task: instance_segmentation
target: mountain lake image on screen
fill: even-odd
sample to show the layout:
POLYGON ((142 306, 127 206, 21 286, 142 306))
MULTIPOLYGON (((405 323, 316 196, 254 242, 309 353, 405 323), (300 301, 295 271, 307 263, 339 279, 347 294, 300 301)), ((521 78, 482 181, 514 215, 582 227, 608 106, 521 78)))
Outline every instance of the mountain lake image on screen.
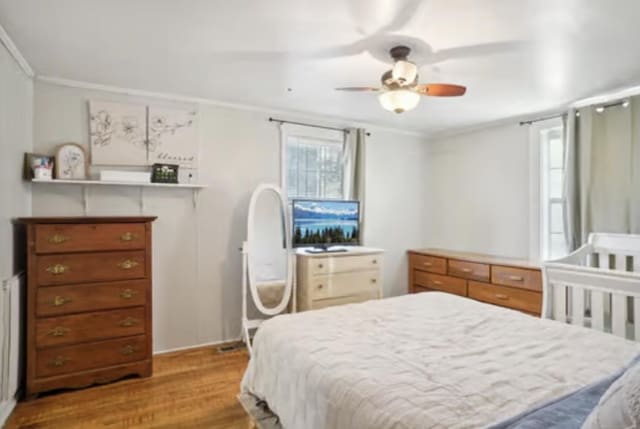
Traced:
POLYGON ((313 200, 293 200, 293 246, 307 246, 348 245, 359 245, 359 201, 313 200))

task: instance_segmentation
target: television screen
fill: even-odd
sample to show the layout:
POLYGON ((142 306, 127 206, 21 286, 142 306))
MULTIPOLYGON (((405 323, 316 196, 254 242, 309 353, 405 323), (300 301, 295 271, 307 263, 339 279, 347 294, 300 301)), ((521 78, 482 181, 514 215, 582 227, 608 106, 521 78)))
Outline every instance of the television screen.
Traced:
POLYGON ((293 200, 293 246, 299 246, 359 245, 359 201, 314 200, 293 200))

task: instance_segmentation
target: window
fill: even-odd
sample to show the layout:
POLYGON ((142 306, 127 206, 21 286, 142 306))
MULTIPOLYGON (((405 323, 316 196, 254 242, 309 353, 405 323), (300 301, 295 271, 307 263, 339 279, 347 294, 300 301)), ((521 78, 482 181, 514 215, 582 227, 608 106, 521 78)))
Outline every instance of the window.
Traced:
POLYGON ((344 160, 344 135, 340 131, 322 130, 306 127, 289 127, 283 130, 283 187, 286 187, 287 194, 289 199, 303 198, 316 199, 343 199, 344 172, 343 168, 344 160))
POLYGON ((565 206, 564 177, 565 173, 564 166, 565 147, 562 124, 556 126, 541 128, 539 132, 541 173, 540 192, 541 202, 540 206, 541 232, 540 242, 541 246, 542 259, 555 259, 566 255, 567 251, 565 236, 565 226, 564 222, 565 206))

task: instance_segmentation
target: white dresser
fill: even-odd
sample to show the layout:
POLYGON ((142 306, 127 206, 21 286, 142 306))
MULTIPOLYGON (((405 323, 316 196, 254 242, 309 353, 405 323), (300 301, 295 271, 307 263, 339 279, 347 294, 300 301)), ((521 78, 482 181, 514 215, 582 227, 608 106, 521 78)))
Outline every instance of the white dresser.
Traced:
POLYGON ((350 247, 347 252, 311 254, 302 249, 297 249, 297 311, 302 311, 381 298, 382 294, 382 274, 383 250, 379 249, 362 247, 350 247))

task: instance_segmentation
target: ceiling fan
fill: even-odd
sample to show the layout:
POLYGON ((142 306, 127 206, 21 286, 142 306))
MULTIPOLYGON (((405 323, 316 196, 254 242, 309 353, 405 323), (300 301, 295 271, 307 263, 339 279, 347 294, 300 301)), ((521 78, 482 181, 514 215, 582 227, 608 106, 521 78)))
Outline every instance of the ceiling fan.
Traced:
POLYGON ((402 113, 413 109, 418 105, 421 95, 428 96, 448 97, 465 95, 466 87, 452 84, 418 84, 418 69, 415 63, 408 60, 411 49, 405 46, 396 46, 389 51, 394 63, 393 68, 384 73, 381 78, 382 88, 370 87, 348 87, 336 88, 336 90, 343 91, 370 92, 379 92, 379 101, 384 109, 398 113, 402 113))

